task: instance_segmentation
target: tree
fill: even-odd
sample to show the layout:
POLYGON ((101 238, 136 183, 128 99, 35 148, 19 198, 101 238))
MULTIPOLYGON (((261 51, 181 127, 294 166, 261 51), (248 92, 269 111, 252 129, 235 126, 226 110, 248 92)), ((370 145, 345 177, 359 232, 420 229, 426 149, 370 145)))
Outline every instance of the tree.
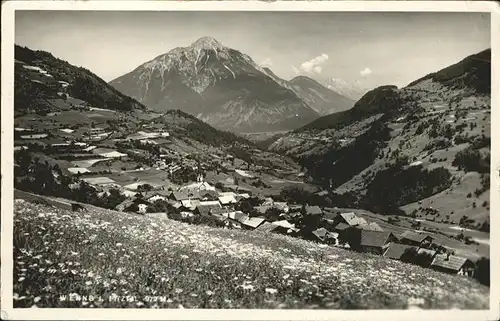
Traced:
POLYGON ((482 284, 489 286, 490 284, 490 259, 485 257, 482 257, 476 262, 474 274, 474 278, 476 279, 482 284))
POLYGON ((147 192, 152 190, 153 188, 154 187, 149 184, 142 184, 144 185, 140 185, 137 187, 137 191, 140 192, 147 192))
POLYGON ((152 213, 156 213, 163 212, 168 213, 168 209, 169 205, 168 202, 167 202, 163 200, 157 200, 151 204, 147 209, 147 212, 152 213))

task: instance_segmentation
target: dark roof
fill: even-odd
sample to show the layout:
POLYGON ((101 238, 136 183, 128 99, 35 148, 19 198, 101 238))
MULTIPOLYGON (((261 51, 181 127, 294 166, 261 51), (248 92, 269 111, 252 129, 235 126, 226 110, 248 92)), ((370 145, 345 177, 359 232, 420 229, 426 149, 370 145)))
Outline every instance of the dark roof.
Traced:
POLYGON ((391 233, 387 232, 374 231, 366 230, 362 230, 361 233, 361 240, 360 245, 362 246, 383 247, 386 243, 391 233))
POLYGON ((170 194, 174 197, 175 200, 181 201, 179 200, 195 199, 199 199, 199 195, 197 192, 193 191, 175 191, 170 194))
POLYGON ((321 239, 325 238, 329 233, 326 229, 322 227, 323 228, 320 228, 312 232, 315 236, 321 239))
POLYGON ((358 225, 358 217, 354 212, 350 212, 348 213, 342 213, 340 214, 341 216, 345 221, 345 222, 351 226, 355 226, 358 225))
POLYGON ((421 248, 419 248, 418 251, 419 254, 423 254, 424 253, 428 254, 432 257, 434 257, 437 253, 437 251, 429 249, 421 248))
POLYGON ((386 251, 382 256, 394 259, 401 259, 401 257, 407 249, 408 249, 412 248, 417 249, 417 247, 401 244, 395 243, 391 243, 386 251))
POLYGON ((432 237, 426 234, 422 233, 417 233, 410 231, 405 231, 400 235, 399 239, 406 239, 421 243, 420 242, 424 241, 425 238, 431 238, 432 240, 432 237))
POLYGON ((200 197, 205 197, 210 196, 216 198, 218 197, 218 193, 216 191, 208 190, 203 190, 205 191, 200 191, 199 194, 200 197))
POLYGON ((306 206, 306 214, 311 215, 319 215, 324 214, 319 206, 306 206))
POLYGON ((270 232, 278 228, 278 225, 276 225, 266 221, 256 228, 255 230, 263 232, 270 232))
POLYGON ((383 231, 383 230, 376 222, 372 222, 370 223, 362 226, 362 229, 366 230, 379 231, 383 231))
POLYGON ((440 267, 451 270, 455 271, 459 271, 468 260, 471 264, 472 262, 466 258, 457 256, 450 255, 448 258, 446 254, 439 254, 441 255, 436 255, 431 265, 432 266, 440 267))
POLYGON ((351 226, 345 223, 341 222, 335 226, 335 229, 338 230, 344 230, 350 227, 351 226))

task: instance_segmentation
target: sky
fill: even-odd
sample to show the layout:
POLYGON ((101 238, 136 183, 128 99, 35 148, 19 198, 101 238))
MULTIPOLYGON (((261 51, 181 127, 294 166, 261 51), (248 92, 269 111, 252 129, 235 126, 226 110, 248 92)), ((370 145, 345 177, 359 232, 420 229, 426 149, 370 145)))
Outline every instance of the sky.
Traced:
POLYGON ((403 86, 425 75, 455 63, 468 56, 490 47, 490 17, 488 13, 444 13, 324 12, 217 12, 213 11, 197 12, 178 12, 76 11, 16 11, 15 22, 15 40, 16 44, 39 50, 49 51, 55 56, 77 66, 84 66, 108 82, 134 69, 143 63, 176 47, 188 46, 197 39, 204 36, 214 37, 224 45, 248 54, 258 63, 269 68, 281 78, 290 79, 300 74, 327 84, 332 79, 371 89, 381 85, 392 85, 403 86))

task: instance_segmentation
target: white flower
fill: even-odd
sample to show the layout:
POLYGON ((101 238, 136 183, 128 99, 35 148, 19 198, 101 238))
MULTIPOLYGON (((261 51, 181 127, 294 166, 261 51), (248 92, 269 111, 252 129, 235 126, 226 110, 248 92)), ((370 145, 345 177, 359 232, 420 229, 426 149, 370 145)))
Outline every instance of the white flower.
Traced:
POLYGON ((208 291, 207 289, 206 294, 210 296, 214 294, 214 292, 209 290, 208 291))
POLYGON ((42 298, 38 296, 34 298, 34 302, 36 303, 40 301, 41 299, 42 298))
POLYGON ((122 268, 118 268, 116 272, 116 274, 121 275, 123 271, 122 268))
POLYGON ((273 294, 277 293, 277 289, 271 288, 266 288, 265 291, 267 293, 273 294))

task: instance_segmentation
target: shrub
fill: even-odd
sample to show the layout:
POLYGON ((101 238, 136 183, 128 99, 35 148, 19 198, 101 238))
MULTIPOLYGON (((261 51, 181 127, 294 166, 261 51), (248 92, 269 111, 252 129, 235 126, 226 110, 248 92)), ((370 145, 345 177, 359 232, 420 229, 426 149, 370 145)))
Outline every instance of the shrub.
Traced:
POLYGON ((456 166, 460 169, 467 171, 467 172, 474 171, 481 173, 489 173, 490 169, 490 153, 481 154, 479 150, 475 149, 469 147, 457 153, 452 163, 453 166, 456 166))

